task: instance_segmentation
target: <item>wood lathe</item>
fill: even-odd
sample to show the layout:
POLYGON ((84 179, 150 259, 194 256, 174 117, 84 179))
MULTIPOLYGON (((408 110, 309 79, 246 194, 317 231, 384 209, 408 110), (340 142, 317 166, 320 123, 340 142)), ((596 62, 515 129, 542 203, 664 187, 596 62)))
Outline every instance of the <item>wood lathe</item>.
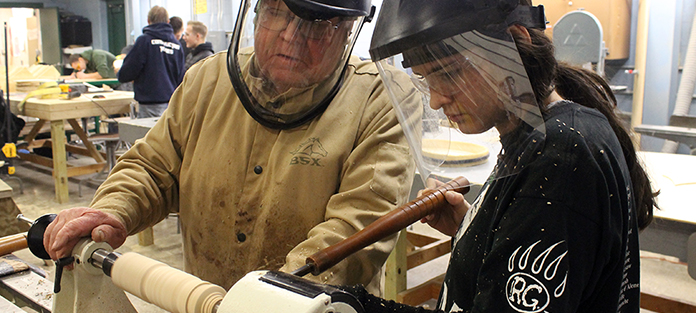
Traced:
MULTIPOLYGON (((357 313, 365 312, 360 303, 351 295, 335 287, 306 280, 301 277, 309 273, 318 275, 353 253, 383 238, 395 233, 446 205, 445 191, 469 192, 469 181, 460 177, 419 197, 386 215, 352 236, 307 258, 307 264, 290 274, 273 271, 251 271, 226 292, 223 288, 160 262, 132 252, 121 254, 115 251, 106 243, 98 243, 86 238, 78 242, 70 256, 56 261, 55 293, 52 313, 79 312, 137 312, 126 296, 125 291, 171 312, 192 313, 223 313, 288 312, 326 313, 330 312, 357 313), (74 264, 74 270, 63 271, 63 266, 74 264)), ((43 246, 43 232, 56 215, 45 215, 34 221, 27 237, 28 245, 33 254, 43 259, 50 259, 43 246)))

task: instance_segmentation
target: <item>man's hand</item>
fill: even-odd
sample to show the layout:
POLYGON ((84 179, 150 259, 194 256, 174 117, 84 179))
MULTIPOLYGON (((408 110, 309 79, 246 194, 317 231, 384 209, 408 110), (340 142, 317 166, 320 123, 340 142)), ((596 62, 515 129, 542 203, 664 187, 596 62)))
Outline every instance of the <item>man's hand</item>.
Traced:
MULTIPOLYGON (((445 194, 445 198, 449 205, 446 206, 442 209, 421 219, 421 223, 427 223, 434 228, 446 235, 453 236, 455 235, 465 215, 470 208, 470 204, 465 200, 463 194, 455 191, 447 191, 445 194)), ((418 192, 418 196, 421 196, 424 191, 434 189, 444 184, 444 183, 435 180, 429 181, 429 185, 434 182, 434 185, 418 192)))
POLYGON ((76 244, 81 238, 89 236, 96 242, 106 242, 115 249, 124 243, 128 235, 125 227, 119 219, 110 214, 90 208, 80 207, 65 210, 60 212, 55 219, 46 229, 44 236, 44 246, 53 261, 61 258, 70 256, 72 250, 76 244))

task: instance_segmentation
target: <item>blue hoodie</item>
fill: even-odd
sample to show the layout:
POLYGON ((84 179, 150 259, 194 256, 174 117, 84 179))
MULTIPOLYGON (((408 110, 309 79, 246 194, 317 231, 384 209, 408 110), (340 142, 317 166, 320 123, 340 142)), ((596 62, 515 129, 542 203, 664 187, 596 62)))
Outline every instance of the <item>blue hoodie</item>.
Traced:
POLYGON ((118 73, 118 80, 123 83, 132 81, 136 100, 141 104, 167 103, 174 91, 181 82, 185 71, 184 66, 185 60, 182 48, 179 41, 175 39, 171 25, 167 23, 154 23, 143 28, 143 35, 138 37, 132 49, 125 58, 121 68, 118 73))

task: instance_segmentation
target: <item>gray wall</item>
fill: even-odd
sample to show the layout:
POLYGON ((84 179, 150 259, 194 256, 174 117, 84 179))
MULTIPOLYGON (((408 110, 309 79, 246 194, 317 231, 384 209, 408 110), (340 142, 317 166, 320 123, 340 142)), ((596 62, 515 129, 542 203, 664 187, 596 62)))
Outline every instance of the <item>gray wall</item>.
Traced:
POLYGON ((93 40, 92 46, 97 49, 108 50, 108 34, 107 11, 106 2, 101 0, 64 0, 65 5, 64 9, 78 15, 84 16, 91 21, 93 40))
POLYGON ((93 47, 99 49, 108 50, 108 33, 107 12, 106 3, 102 0, 20 0, 14 1, 11 2, 38 3, 43 3, 44 7, 56 7, 64 11, 68 11, 85 17, 92 22, 93 47))
MULTIPOLYGON (((669 0, 667 1, 651 1, 649 21, 647 61, 645 73, 643 124, 667 125, 674 108, 681 70, 684 60, 696 7, 696 0, 669 0)), ((633 69, 635 65, 635 49, 638 8, 638 0, 633 0, 631 42, 631 54, 629 59, 625 61, 613 61, 608 64, 607 74, 612 85, 623 85, 628 87, 627 92, 617 92, 617 98, 621 111, 631 112, 632 108, 633 75, 625 74, 624 70, 633 69)), ((653 151, 660 151, 664 140, 642 135, 641 144, 642 150, 653 151)), ((680 145, 679 153, 689 154, 687 147, 680 145)), ((696 114, 696 106, 692 105, 690 114, 696 114)))

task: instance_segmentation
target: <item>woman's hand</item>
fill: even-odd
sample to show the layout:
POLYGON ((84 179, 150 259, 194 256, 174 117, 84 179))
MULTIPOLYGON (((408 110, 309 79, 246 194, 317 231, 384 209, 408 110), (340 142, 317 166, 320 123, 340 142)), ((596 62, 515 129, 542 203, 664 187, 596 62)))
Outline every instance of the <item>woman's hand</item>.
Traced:
MULTIPOLYGON (((421 219, 421 222, 426 223, 444 234, 451 236, 455 235, 463 219, 470 207, 470 205, 464 198, 463 194, 455 191, 447 191, 445 194, 445 198, 448 204, 441 209, 421 219)), ((433 180, 435 183, 428 182, 429 188, 419 191, 418 196, 421 196, 423 192, 431 190, 438 187, 444 183, 433 180)))

